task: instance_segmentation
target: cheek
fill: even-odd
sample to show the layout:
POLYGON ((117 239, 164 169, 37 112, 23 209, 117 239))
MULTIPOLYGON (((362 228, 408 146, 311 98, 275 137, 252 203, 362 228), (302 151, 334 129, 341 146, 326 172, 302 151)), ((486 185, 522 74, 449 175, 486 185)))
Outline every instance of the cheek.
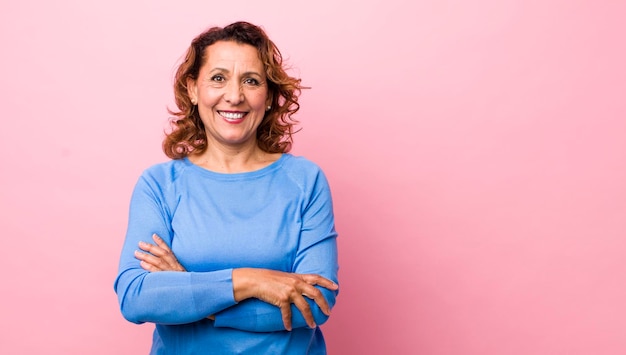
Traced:
POLYGON ((221 93, 217 90, 213 89, 209 89, 203 91, 199 93, 199 102, 201 102, 206 106, 212 106, 216 104, 219 100, 221 96, 221 93))
POLYGON ((266 90, 265 92, 254 93, 254 94, 249 97, 249 103, 252 108, 265 110, 265 106, 267 105, 268 97, 266 90))

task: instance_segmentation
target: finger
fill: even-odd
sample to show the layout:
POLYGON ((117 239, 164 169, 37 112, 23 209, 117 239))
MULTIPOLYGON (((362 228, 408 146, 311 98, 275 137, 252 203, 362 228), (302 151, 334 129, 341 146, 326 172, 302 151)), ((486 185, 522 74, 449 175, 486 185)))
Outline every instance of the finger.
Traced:
POLYGON ((179 262, 173 253, 169 250, 164 250, 163 248, 141 241, 139 244, 139 248, 149 254, 155 256, 152 258, 148 258, 146 257, 145 261, 153 264, 159 268, 159 271, 186 271, 185 269, 179 262))
POLYGON ((164 240, 156 234, 153 234, 152 238, 158 246, 167 252, 171 252, 170 248, 164 240))
POLYGON ((284 326, 287 331, 291 331, 292 330, 291 319, 291 310, 290 303, 285 304, 287 305, 280 306, 280 309, 284 326))
POLYGON ((140 261, 140 266, 145 270, 150 272, 154 272, 163 271, 161 270, 155 266, 144 261, 140 261))
POLYGON ((330 316, 331 311, 329 306, 325 298, 320 290, 314 287, 309 285, 307 288, 302 291, 302 295, 307 297, 315 302, 323 313, 328 316, 330 316))
POLYGON ((300 311, 304 318, 308 326, 312 329, 316 327, 316 324, 308 302, 302 296, 298 296, 297 298, 292 301, 295 305, 300 311))
POLYGON ((152 255, 147 253, 143 253, 139 251, 135 251, 134 255, 137 259, 141 261, 140 265, 145 269, 149 271, 162 271, 163 269, 161 263, 161 259, 152 255))
POLYGON ((155 261, 155 257, 150 254, 141 252, 137 250, 134 253, 135 258, 139 260, 155 266, 157 266, 158 262, 158 258, 157 257, 155 261))
POLYGON ((301 276, 304 281, 311 285, 317 285, 326 288, 330 290, 336 290, 340 287, 339 286, 331 280, 315 274, 302 274, 301 276))
POLYGON ((150 251, 153 255, 157 256, 161 259, 160 262, 163 266, 168 265, 166 266, 170 268, 167 270, 179 270, 180 268, 177 260, 165 242, 157 234, 153 234, 152 239, 158 245, 156 246, 150 244, 150 251))
POLYGON ((148 243, 141 241, 138 243, 140 249, 154 255, 159 257, 163 256, 167 254, 167 251, 158 246, 148 243))
POLYGON ((162 271, 159 267, 155 265, 155 264, 148 261, 147 260, 151 255, 143 253, 139 251, 135 251, 134 254, 136 258, 140 261, 140 266, 145 270, 152 272, 158 271, 162 271))

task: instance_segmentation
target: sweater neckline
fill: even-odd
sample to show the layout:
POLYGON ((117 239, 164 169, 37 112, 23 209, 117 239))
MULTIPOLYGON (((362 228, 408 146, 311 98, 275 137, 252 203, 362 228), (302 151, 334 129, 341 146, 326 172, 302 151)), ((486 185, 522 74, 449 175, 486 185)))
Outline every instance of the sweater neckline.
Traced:
POLYGON ((243 180, 252 179, 266 175, 278 170, 291 155, 287 153, 283 153, 280 158, 268 165, 260 169, 248 172, 234 173, 226 173, 216 172, 199 166, 190 161, 186 156, 182 160, 187 169, 190 169, 195 172, 213 179, 218 180, 230 181, 237 180, 243 180))

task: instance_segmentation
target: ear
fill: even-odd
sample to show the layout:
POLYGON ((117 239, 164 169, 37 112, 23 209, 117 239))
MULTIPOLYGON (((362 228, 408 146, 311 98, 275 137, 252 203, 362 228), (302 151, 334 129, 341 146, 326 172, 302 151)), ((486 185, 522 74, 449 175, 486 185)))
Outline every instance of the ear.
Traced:
POLYGON ((187 78, 187 87, 188 95, 194 105, 197 104, 198 100, 198 96, 197 85, 196 80, 189 78, 187 78))
POLYGON ((272 106, 273 100, 272 94, 268 94, 268 96, 266 100, 265 105, 266 107, 271 106, 272 106))

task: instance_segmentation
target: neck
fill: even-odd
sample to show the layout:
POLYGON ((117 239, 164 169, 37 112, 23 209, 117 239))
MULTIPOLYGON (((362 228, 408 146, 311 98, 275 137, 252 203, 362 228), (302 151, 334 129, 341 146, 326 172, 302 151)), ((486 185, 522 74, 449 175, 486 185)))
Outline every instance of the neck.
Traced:
POLYGON ((212 144, 202 153, 195 155, 190 155, 189 159, 195 164, 209 170, 222 173, 235 173, 248 172, 260 169, 270 164, 278 159, 281 154, 270 154, 260 149, 256 144, 243 147, 229 146, 218 144, 212 144))

